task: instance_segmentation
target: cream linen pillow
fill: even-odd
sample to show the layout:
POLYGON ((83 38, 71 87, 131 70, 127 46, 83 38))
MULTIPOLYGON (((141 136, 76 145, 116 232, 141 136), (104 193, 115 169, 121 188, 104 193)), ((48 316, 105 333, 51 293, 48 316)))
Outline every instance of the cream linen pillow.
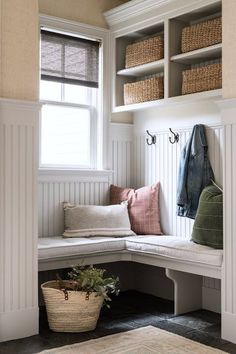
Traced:
POLYGON ((98 206, 92 205, 72 205, 68 203, 64 203, 65 223, 65 231, 63 234, 64 237, 77 237, 100 236, 125 236, 136 235, 131 229, 127 207, 127 203, 123 203, 119 205, 98 206))

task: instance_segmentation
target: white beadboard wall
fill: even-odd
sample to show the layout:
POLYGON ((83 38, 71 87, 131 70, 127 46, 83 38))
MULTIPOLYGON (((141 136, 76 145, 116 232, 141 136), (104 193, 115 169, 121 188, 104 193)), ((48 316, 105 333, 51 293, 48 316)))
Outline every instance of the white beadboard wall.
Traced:
POLYGON ((47 171, 39 170, 39 237, 46 237, 63 235, 64 227, 64 223, 63 202, 68 201, 72 203, 83 204, 92 204, 103 205, 108 203, 108 193, 111 180, 111 171, 82 171, 78 172, 74 171, 47 171))
MULTIPOLYGON (((160 204, 161 219, 162 227, 164 234, 174 235, 185 238, 190 238, 193 221, 187 218, 178 217, 176 214, 176 198, 177 180, 180 154, 192 131, 192 128, 176 128, 175 131, 179 133, 179 142, 176 144, 171 144, 169 141, 170 132, 168 130, 158 131, 152 130, 152 134, 155 134, 157 138, 156 144, 149 146, 146 142, 146 134, 136 135, 134 139, 134 169, 133 182, 136 187, 140 187, 144 185, 149 185, 159 181, 161 185, 160 198, 159 204, 160 204)), ((222 170, 223 172, 222 161, 223 131, 222 126, 206 127, 206 132, 208 144, 208 155, 215 174, 215 180, 222 186, 222 170)))
POLYGON ((38 333, 38 327, 37 264, 37 177, 36 173, 38 161, 38 129, 39 105, 35 102, 30 102, 5 99, 0 99, 0 211, 0 329, 0 341, 10 340, 38 333))
POLYGON ((112 182, 114 184, 123 187, 131 186, 132 171, 133 165, 133 125, 129 124, 117 124, 113 123, 110 130, 111 134, 110 151, 110 165, 113 171, 112 182))
POLYGON ((235 97, 230 99, 223 99, 219 104, 222 115, 222 121, 224 125, 225 133, 224 160, 224 228, 224 259, 222 277, 222 338, 236 343, 236 275, 236 244, 235 240, 236 228, 236 187, 235 183, 236 167, 236 161, 235 157, 236 147, 236 126, 235 122, 236 110, 236 101, 235 97))

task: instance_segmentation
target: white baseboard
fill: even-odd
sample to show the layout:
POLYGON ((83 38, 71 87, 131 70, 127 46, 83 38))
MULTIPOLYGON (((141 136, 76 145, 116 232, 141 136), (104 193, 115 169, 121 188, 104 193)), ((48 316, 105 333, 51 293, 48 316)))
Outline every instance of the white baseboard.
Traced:
POLYGON ((206 310, 212 311, 217 313, 221 313, 221 292, 219 289, 215 289, 206 287, 202 287, 202 308, 206 310))
POLYGON ((222 338, 231 342, 236 343, 236 329, 235 331, 236 325, 236 314, 231 313, 227 312, 223 312, 222 315, 222 324, 221 322, 222 328, 222 338))
POLYGON ((38 333, 39 313, 38 308, 31 308, 22 310, 3 313, 0 313, 0 342, 22 338, 34 335, 38 333))

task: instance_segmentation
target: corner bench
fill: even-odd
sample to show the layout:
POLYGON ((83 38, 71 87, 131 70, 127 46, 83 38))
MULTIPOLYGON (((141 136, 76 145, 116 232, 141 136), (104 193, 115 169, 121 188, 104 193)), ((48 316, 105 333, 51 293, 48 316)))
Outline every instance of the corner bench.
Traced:
POLYGON ((188 240, 178 237, 166 235, 165 236, 143 235, 118 238, 120 237, 105 237, 73 238, 49 237, 39 238, 38 253, 39 267, 39 271, 66 268, 83 260, 83 265, 92 264, 107 263, 121 261, 130 261, 165 268, 166 276, 174 282, 174 293, 175 315, 184 313, 202 308, 202 276, 206 276, 218 279, 221 279, 221 267, 223 258, 223 254, 222 250, 216 250, 209 247, 196 244, 188 240))

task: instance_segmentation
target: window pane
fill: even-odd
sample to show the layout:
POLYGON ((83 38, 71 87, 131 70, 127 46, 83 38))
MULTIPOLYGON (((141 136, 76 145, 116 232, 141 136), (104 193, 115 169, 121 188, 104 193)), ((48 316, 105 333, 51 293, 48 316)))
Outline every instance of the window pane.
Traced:
POLYGON ((61 101, 61 83, 54 82, 41 80, 40 83, 40 99, 45 100, 61 101))
POLYGON ((92 90, 96 90, 96 89, 83 86, 67 84, 64 85, 65 90, 65 94, 64 101, 67 102, 81 104, 90 104, 90 99, 92 91, 92 90))
POLYGON ((41 165, 64 165, 71 166, 90 167, 90 113, 88 109, 51 105, 45 105, 42 110, 41 139, 41 165))

